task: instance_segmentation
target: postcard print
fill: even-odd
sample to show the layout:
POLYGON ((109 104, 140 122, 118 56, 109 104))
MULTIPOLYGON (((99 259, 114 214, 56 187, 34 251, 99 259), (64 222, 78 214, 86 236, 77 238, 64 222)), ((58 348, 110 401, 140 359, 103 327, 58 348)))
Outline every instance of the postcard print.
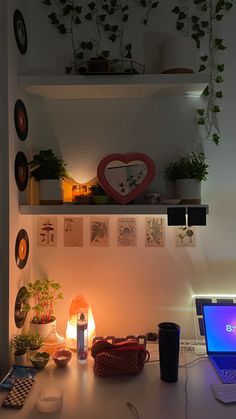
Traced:
POLYGON ((64 218, 64 246, 67 247, 82 247, 83 245, 83 218, 64 218))
POLYGON ((179 247, 192 247, 196 246, 196 240, 195 231, 195 227, 191 226, 191 227, 184 226, 180 226, 176 228, 176 246, 179 247))
POLYGON ((37 242, 38 246, 51 247, 56 246, 57 242, 57 220, 58 219, 54 218, 38 217, 37 230, 37 242))
POLYGON ((90 222, 90 244, 91 246, 104 247, 109 246, 109 218, 107 217, 91 217, 90 222))
POLYGON ((118 227, 117 238, 117 246, 121 247, 124 246, 129 247, 133 247, 137 245, 137 232, 136 219, 134 218, 128 218, 122 217, 117 220, 118 224, 117 229, 118 227))
POLYGON ((145 217, 145 246, 148 247, 163 247, 165 243, 165 233, 164 222, 164 218, 160 217, 145 217))

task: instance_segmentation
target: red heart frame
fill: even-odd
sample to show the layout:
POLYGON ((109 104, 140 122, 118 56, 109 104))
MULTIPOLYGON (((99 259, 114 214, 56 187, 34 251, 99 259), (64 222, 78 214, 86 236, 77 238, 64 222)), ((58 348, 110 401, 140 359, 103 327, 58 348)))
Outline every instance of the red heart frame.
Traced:
POLYGON ((97 177, 99 182, 108 195, 115 199, 115 200, 121 204, 126 204, 141 194, 148 186, 151 182, 155 174, 155 167, 154 163, 151 158, 144 154, 140 153, 131 153, 127 154, 115 153, 109 155, 102 159, 98 166, 97 171, 97 177), (125 196, 116 191, 107 180, 105 176, 105 171, 106 167, 110 162, 117 160, 125 163, 129 163, 133 161, 139 161, 144 162, 147 168, 147 173, 143 181, 133 190, 126 195, 125 196))

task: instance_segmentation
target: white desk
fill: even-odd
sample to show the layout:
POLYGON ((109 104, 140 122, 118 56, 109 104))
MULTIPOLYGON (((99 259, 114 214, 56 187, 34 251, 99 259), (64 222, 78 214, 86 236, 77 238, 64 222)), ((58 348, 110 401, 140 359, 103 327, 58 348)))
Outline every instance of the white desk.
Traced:
MULTIPOLYGON (((133 403, 138 410, 141 419, 185 419, 185 391, 186 369, 180 367, 178 383, 169 384, 161 381, 159 377, 159 363, 147 363, 141 375, 132 377, 118 378, 96 378, 93 373, 93 359, 89 358, 88 363, 84 365, 79 364, 75 355, 66 369, 59 369, 51 360, 44 370, 40 371, 36 374, 36 383, 22 410, 0 409, 0 419, 7 419, 95 419, 135 419, 135 416, 126 405, 127 401, 133 403), (35 406, 40 390, 47 385, 57 385, 62 389, 64 398, 63 407, 60 411, 49 414, 40 413, 35 406)), ((210 388, 210 384, 219 382, 215 372, 208 360, 203 359, 187 367, 188 419, 236 419, 236 405, 226 406, 216 401, 213 396, 210 388)), ((0 391, 0 402, 5 398, 5 392, 0 391)), ((185 361, 181 356, 180 365, 185 361)), ((155 346, 152 347, 151 351, 155 351, 155 346)), ((188 355, 188 362, 191 357, 188 355)))

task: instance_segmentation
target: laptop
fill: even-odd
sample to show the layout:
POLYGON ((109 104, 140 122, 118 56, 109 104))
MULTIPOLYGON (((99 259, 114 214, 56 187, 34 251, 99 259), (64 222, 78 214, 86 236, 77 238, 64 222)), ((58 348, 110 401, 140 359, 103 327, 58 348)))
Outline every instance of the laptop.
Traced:
POLYGON ((203 314, 207 354, 219 377, 222 383, 233 384, 231 383, 236 383, 236 304, 226 304, 215 303, 203 305, 203 314))

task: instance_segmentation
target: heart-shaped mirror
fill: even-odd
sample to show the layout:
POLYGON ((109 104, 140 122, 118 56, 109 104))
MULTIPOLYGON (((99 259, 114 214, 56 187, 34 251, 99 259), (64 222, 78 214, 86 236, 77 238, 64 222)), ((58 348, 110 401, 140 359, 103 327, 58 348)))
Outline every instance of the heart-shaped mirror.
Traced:
POLYGON ((98 180, 101 185, 108 195, 121 204, 126 204, 141 194, 148 186, 154 177, 155 171, 155 166, 151 158, 144 154, 140 153, 132 153, 128 154, 111 154, 102 159, 98 166, 97 173, 98 180))

